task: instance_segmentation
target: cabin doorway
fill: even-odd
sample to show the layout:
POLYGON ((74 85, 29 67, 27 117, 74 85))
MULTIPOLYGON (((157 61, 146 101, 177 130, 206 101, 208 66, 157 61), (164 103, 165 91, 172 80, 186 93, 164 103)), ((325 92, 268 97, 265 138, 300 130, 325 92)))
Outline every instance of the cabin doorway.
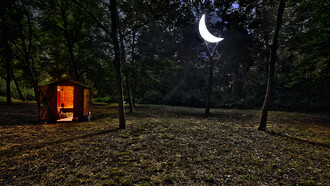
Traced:
POLYGON ((74 86, 57 86, 57 120, 58 122, 67 121, 71 121, 73 120, 74 112, 74 86))

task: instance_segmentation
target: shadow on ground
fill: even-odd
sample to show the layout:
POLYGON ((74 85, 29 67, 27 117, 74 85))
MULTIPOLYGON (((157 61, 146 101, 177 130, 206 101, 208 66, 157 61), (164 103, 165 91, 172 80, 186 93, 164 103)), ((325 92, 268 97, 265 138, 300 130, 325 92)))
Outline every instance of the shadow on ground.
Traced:
POLYGON ((288 135, 273 131, 269 131, 265 130, 267 131, 263 131, 274 136, 276 136, 289 139, 295 141, 299 143, 303 143, 319 146, 326 147, 330 148, 330 144, 324 143, 322 143, 311 141, 304 139, 300 139, 300 138, 288 135))
POLYGON ((35 103, 21 102, 14 102, 9 106, 4 102, 0 102, 0 116, 1 120, 0 121, 0 125, 22 125, 27 124, 31 125, 32 124, 37 124, 38 118, 38 116, 37 107, 35 103))

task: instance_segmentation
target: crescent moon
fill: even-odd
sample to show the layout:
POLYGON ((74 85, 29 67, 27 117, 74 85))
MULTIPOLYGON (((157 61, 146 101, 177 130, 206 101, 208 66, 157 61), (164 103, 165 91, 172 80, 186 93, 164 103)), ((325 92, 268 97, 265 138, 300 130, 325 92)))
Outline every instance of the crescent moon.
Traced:
POLYGON ((221 41, 225 38, 221 38, 213 36, 208 30, 205 23, 205 13, 201 18, 199 24, 199 30, 200 34, 203 38, 205 40, 211 43, 216 43, 221 41))

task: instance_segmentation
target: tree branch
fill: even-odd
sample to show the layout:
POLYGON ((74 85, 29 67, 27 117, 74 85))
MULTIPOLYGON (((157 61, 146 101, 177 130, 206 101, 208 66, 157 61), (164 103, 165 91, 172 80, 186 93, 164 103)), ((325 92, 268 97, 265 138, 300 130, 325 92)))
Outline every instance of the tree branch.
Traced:
POLYGON ((72 2, 76 3, 76 4, 88 13, 97 23, 105 32, 111 36, 113 34, 99 21, 93 13, 92 13, 84 6, 76 0, 72 0, 72 2))

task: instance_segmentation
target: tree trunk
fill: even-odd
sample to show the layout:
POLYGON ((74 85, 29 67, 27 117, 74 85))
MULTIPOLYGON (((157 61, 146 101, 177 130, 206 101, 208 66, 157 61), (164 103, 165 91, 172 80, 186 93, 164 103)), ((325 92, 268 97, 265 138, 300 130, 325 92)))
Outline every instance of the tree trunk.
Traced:
POLYGON ((212 92, 213 76, 214 65, 213 60, 213 56, 211 55, 209 55, 210 62, 209 63, 209 75, 207 87, 207 93, 205 103, 205 114, 207 117, 210 113, 210 101, 212 92))
POLYGON ((268 79, 269 71, 269 66, 270 52, 270 48, 269 43, 268 34, 264 37, 266 44, 266 52, 267 50, 266 57, 266 61, 265 70, 266 72, 264 78, 265 76, 265 80, 268 79))
POLYGON ((78 71, 77 62, 75 58, 74 51, 73 52, 74 43, 73 39, 70 36, 68 28, 66 12, 66 7, 61 7, 60 5, 61 13, 61 17, 63 22, 64 32, 64 37, 66 41, 67 49, 70 56, 71 65, 73 69, 74 73, 74 77, 76 81, 80 81, 81 79, 78 71))
POLYGON ((129 80, 129 69, 128 67, 129 65, 126 60, 125 48, 123 40, 124 40, 124 36, 121 35, 120 38, 121 48, 122 54, 121 52, 122 56, 122 63, 127 65, 125 76, 126 76, 126 84, 128 97, 129 107, 129 111, 130 113, 134 113, 135 112, 132 100, 131 91, 129 80))
POLYGON ((131 89, 129 79, 129 75, 130 74, 126 73, 126 83, 128 95, 129 105, 129 111, 130 113, 134 113, 135 111, 134 105, 133 102, 131 93, 131 89))
POLYGON ((111 24, 112 22, 111 31, 111 36, 113 41, 115 53, 115 58, 114 63, 115 61, 116 75, 117 97, 118 99, 119 119, 119 128, 121 129, 125 129, 126 127, 125 113, 123 99, 123 93, 122 76, 121 71, 120 56, 120 52, 118 38, 117 29, 118 15, 117 11, 116 0, 110 0, 111 14, 111 24))
POLYGON ((134 49, 135 41, 135 32, 133 32, 132 41, 132 51, 131 55, 132 61, 132 65, 133 69, 132 67, 133 84, 132 99, 134 109, 135 107, 135 103, 136 87, 136 80, 135 65, 135 53, 134 49))
MULTIPOLYGON (((209 65, 209 75, 207 89, 207 94, 205 102, 205 114, 207 117, 210 113, 211 98, 212 92, 213 79, 214 63, 213 58, 216 52, 216 49, 218 45, 218 43, 216 43, 214 47, 213 52, 212 50, 210 51, 208 47, 209 55, 209 60, 210 58, 209 65)), ((220 35, 219 35, 221 38, 223 27, 224 25, 221 22, 220 27, 220 35)), ((225 10, 222 15, 222 17, 225 17, 225 10)))
POLYGON ((6 82, 6 93, 7 101, 7 105, 11 105, 11 92, 10 88, 11 78, 11 72, 10 57, 8 41, 5 41, 5 59, 7 75, 6 82))
POLYGON ((118 100, 119 118, 119 128, 121 129, 125 129, 126 127, 125 113, 123 101, 123 93, 122 76, 121 72, 120 55, 119 43, 118 39, 117 28, 117 20, 118 20, 117 16, 118 16, 116 4, 116 0, 110 0, 110 4, 111 20, 112 24, 111 28, 111 32, 109 31, 107 27, 102 24, 89 10, 76 0, 71 0, 75 3, 88 13, 107 34, 110 35, 113 41, 115 53, 115 60, 114 60, 116 72, 116 78, 117 96, 118 100))
MULTIPOLYGON (((32 80, 33 82, 33 86, 35 95, 35 99, 37 103, 38 115, 38 123, 40 123, 41 122, 39 114, 40 114, 40 108, 41 110, 40 101, 39 87, 38 78, 37 79, 36 75, 31 75, 32 80)), ((33 74, 37 74, 35 72, 35 70, 33 66, 34 72, 33 74)))
POLYGON ((274 77, 275 67, 276 57, 276 53, 278 46, 278 37, 280 29, 285 6, 285 4, 284 0, 281 0, 279 5, 277 17, 276 26, 273 38, 272 44, 270 47, 269 69, 268 78, 268 82, 267 89, 263 105, 261 117, 260 122, 260 126, 259 124, 258 130, 262 130, 262 131, 266 130, 267 118, 268 111, 271 100, 272 91, 274 84, 274 77))
POLYGON ((232 78, 231 93, 233 97, 237 97, 237 91, 238 93, 237 89, 238 75, 236 71, 238 70, 236 69, 234 69, 233 73, 232 71, 232 76, 231 76, 232 78))
POLYGON ((13 70, 11 73, 13 81, 14 81, 16 87, 20 97, 22 101, 25 101, 25 99, 18 85, 17 81, 13 72, 13 70))

